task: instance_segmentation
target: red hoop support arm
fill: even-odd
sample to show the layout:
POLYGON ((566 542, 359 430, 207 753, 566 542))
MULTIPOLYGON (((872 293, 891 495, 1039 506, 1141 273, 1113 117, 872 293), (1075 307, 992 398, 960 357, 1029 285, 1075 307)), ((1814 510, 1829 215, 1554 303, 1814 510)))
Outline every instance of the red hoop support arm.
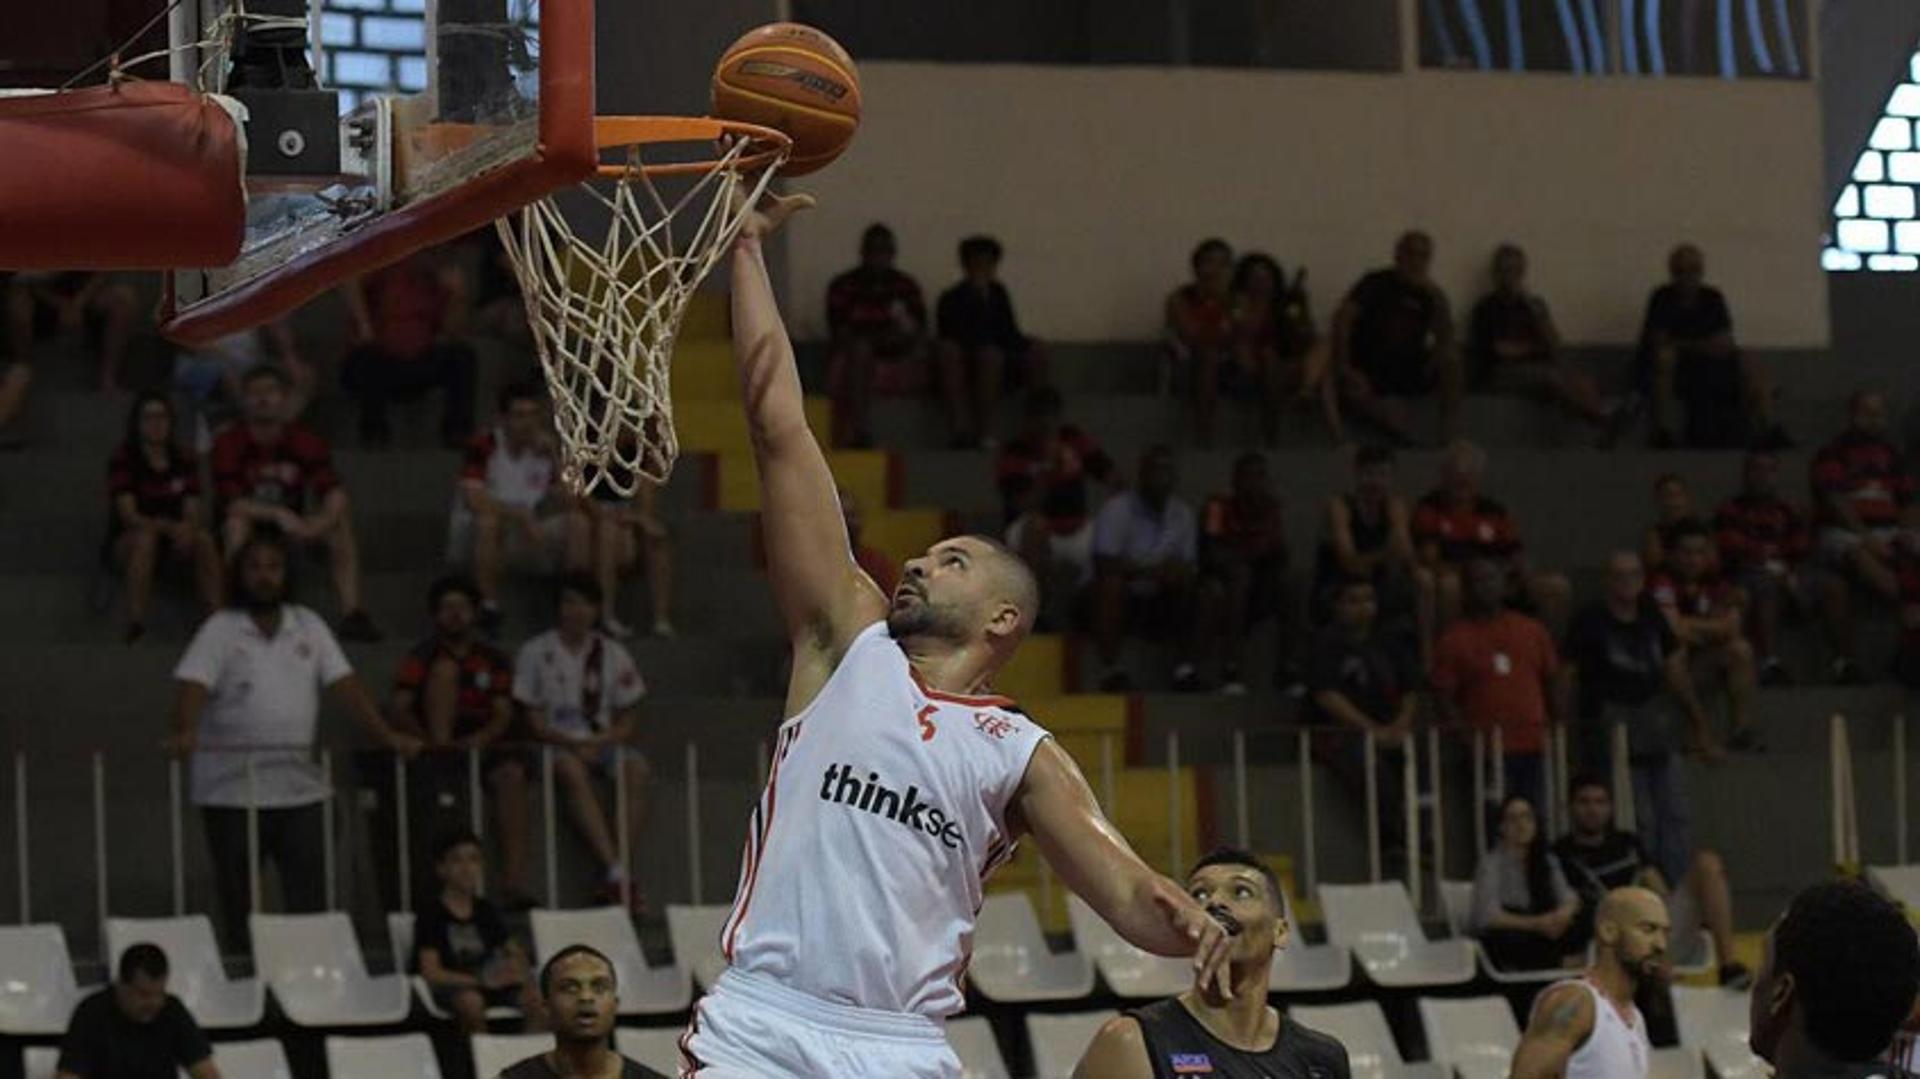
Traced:
POLYGON ((342 240, 292 260, 245 283, 167 315, 160 330, 169 339, 185 347, 202 346, 221 337, 281 317, 343 281, 399 261, 410 252, 462 236, 543 195, 591 176, 599 163, 594 124, 594 29, 592 0, 544 0, 541 13, 542 62, 540 73, 539 147, 533 157, 510 163, 447 192, 389 212, 342 240))
POLYGON ((237 127, 226 109, 188 87, 167 82, 129 82, 54 93, 0 98, 0 267, 15 269, 153 269, 226 264, 238 255, 244 234, 245 206, 237 127))

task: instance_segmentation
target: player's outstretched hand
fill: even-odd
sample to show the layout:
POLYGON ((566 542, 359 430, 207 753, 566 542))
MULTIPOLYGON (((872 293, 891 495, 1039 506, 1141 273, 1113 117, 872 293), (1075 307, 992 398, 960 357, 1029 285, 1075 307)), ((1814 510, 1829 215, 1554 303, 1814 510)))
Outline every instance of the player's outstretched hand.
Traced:
POLYGON ((784 195, 768 192, 762 198, 756 207, 747 213, 739 234, 739 240, 758 240, 773 234, 795 213, 816 206, 816 201, 813 196, 803 193, 784 195))
POLYGON ((1193 899, 1177 889, 1169 887, 1155 892, 1154 900, 1171 926, 1193 944, 1192 959, 1196 985, 1209 995, 1222 1000, 1231 1000, 1233 996, 1229 963, 1233 942, 1222 926, 1210 916, 1193 899))

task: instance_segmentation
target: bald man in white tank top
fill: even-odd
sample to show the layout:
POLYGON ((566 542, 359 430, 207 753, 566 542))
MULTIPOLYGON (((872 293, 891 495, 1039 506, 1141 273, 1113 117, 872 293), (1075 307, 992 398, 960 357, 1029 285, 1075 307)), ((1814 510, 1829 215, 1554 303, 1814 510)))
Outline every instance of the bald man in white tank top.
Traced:
POLYGON ((1511 1079, 1644 1079, 1649 1074, 1651 1049, 1644 1019, 1633 1000, 1641 983, 1663 977, 1670 930, 1668 915, 1660 896, 1643 888, 1622 888, 1608 894, 1597 911, 1595 960, 1579 979, 1560 982, 1541 992, 1512 1062, 1511 1079))
POLYGON ((1197 975, 1231 996, 1228 937, 1182 887, 1149 869, 1105 818, 1079 770, 1036 721, 991 688, 994 675, 1012 657, 1038 612, 1038 588, 1023 561, 993 540, 970 535, 946 539, 910 561, 893 596, 883 594, 854 561, 832 474, 806 420, 793 354, 766 275, 761 240, 809 198, 771 198, 749 217, 732 252, 733 341, 757 468, 768 575, 792 645, 792 672, 766 789, 751 815, 735 902, 719 941, 730 966, 697 1007, 682 1045, 682 1077, 739 1079, 809 1076, 957 1079, 960 1065, 944 1039, 943 1020, 964 1007, 963 980, 986 879, 1030 835, 1064 882, 1130 942, 1155 954, 1193 957, 1197 975))

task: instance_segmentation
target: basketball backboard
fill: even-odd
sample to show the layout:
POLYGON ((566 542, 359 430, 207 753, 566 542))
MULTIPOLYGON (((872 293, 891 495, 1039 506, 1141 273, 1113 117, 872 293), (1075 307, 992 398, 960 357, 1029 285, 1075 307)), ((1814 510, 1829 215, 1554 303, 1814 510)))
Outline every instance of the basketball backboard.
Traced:
POLYGON ((595 168, 593 0, 186 0, 174 9, 170 35, 176 49, 173 78, 241 98, 248 108, 248 212, 246 237, 239 257, 229 265, 173 274, 174 310, 162 329, 177 342, 195 345, 278 317, 340 282, 489 223, 523 204, 589 176, 595 168), (303 90, 307 68, 332 98, 303 90), (329 125, 338 122, 337 153, 329 125))

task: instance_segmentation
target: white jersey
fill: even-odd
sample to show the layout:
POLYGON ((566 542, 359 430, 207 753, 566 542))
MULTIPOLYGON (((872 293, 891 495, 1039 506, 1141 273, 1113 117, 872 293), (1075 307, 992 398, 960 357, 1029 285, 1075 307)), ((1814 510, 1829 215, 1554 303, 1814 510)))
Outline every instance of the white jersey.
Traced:
POLYGON ((1592 983, 1583 978, 1560 982, 1549 988, 1548 992, 1562 985, 1578 985, 1592 996, 1594 1008, 1594 1027, 1583 1044, 1569 1057, 1563 1079, 1644 1079, 1649 1075, 1651 1047, 1644 1019, 1636 1005, 1630 1005, 1631 1023, 1624 1019, 1611 1001, 1592 983))
POLYGON ((751 815, 734 907, 722 931, 720 946, 733 967, 830 1002, 942 1018, 964 1008, 962 983, 987 877, 1014 852, 1003 814, 1045 732, 1005 698, 952 696, 923 686, 882 621, 860 632, 814 701, 780 726, 766 790, 751 815))

